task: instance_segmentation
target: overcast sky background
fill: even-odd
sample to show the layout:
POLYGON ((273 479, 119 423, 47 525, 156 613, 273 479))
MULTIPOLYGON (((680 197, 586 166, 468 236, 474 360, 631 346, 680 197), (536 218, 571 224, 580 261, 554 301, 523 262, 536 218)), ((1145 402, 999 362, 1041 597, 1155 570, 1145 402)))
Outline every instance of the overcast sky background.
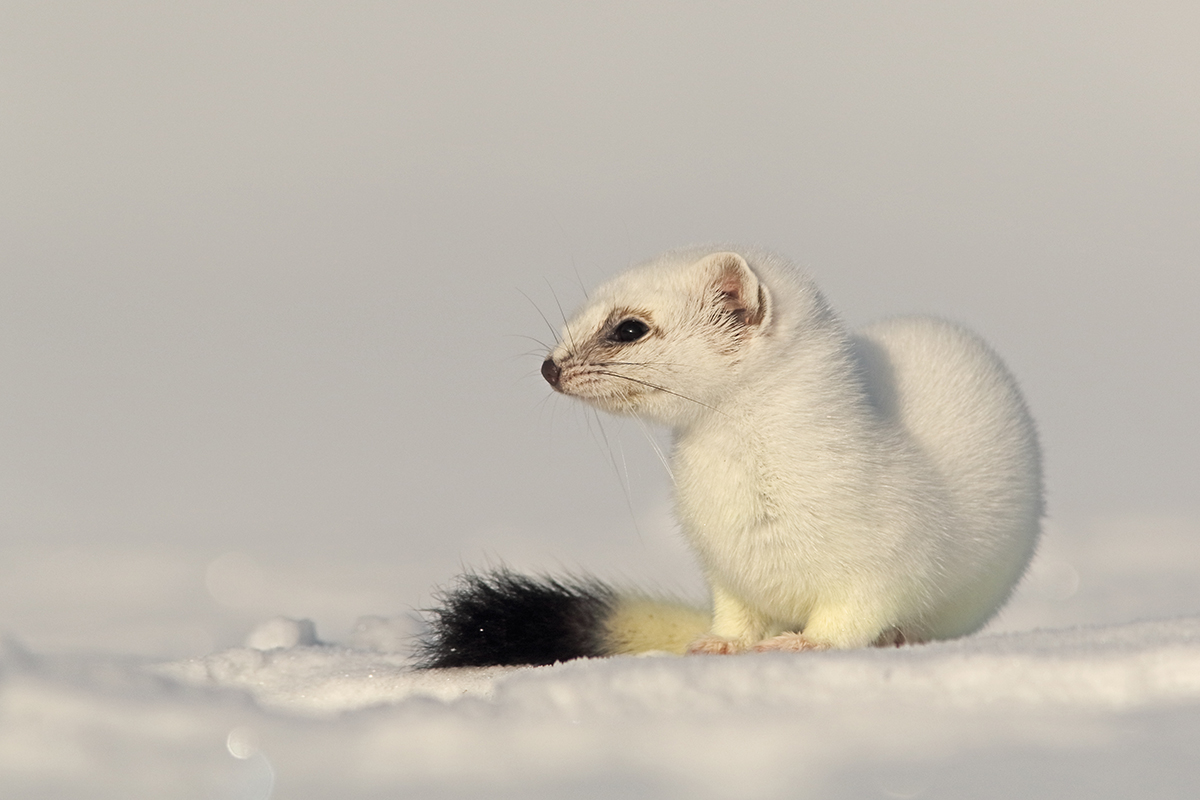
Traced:
POLYGON ((1190 2, 817 3, 772 3, 149 3, 0 2, 0 533, 9 547, 182 548, 212 559, 236 549, 267 565, 282 559, 375 564, 412 604, 465 565, 501 558, 524 568, 568 566, 672 584, 695 579, 666 515, 669 480, 635 423, 598 419, 550 391, 537 374, 542 343, 590 285, 667 247, 714 240, 763 244, 806 264, 851 324, 902 312, 936 312, 971 325, 991 340, 1019 377, 1042 433, 1054 535, 1083 536, 1098 526, 1150 520, 1200 533, 1200 44, 1200 6, 1190 2))

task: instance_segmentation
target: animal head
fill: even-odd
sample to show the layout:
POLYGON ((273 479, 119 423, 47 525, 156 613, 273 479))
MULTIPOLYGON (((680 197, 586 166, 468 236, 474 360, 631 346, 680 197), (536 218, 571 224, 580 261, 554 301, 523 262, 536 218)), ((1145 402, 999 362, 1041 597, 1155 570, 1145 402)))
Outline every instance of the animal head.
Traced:
POLYGON ((671 254, 622 274, 593 292, 588 303, 566 324, 559 343, 542 364, 542 374, 556 391, 584 400, 604 410, 639 416, 674 425, 714 408, 738 381, 743 365, 775 322, 771 291, 743 256, 729 251, 698 253, 694 251, 671 254))

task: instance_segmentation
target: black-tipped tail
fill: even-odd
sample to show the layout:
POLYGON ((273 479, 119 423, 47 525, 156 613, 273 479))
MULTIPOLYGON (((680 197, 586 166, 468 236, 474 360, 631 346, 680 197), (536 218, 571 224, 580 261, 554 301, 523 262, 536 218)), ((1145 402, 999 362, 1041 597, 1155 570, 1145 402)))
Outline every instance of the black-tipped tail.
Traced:
POLYGON ((522 576, 503 569, 484 574, 465 574, 455 587, 439 596, 440 606, 426 611, 427 630, 416 646, 420 669, 506 665, 545 665, 577 658, 609 655, 604 638, 605 621, 613 612, 618 598, 612 589, 591 579, 560 580, 522 576))

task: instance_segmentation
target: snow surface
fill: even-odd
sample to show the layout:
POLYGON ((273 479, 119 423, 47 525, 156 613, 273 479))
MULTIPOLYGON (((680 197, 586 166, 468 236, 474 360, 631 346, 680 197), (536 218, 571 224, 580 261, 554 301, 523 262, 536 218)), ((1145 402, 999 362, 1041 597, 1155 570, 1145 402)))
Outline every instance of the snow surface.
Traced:
POLYGON ((326 797, 1190 797, 1200 788, 1200 766, 1193 755, 1200 731, 1200 616, 1120 625, 989 635, 901 649, 687 658, 656 656, 577 661, 542 667, 413 672, 404 653, 394 651, 388 620, 367 619, 348 645, 314 643, 309 621, 270 619, 247 637, 261 647, 234 647, 195 659, 159 663, 113 657, 39 656, 7 643, 0 687, 0 795, 7 797, 321 798, 326 797))
POLYGON ((404 565, 273 560, 229 552, 212 560, 166 551, 0 549, 0 624, 10 633, 0 653, 0 798, 753 797, 1103 798, 1200 796, 1200 622, 1196 575, 1200 544, 1194 520, 1145 518, 1107 521, 1075 529, 1051 523, 1037 559, 1011 604, 985 633, 956 641, 896 649, 692 658, 657 656, 571 662, 550 667, 417 672, 411 669, 412 615, 351 617, 353 611, 402 610, 395 577, 404 565))

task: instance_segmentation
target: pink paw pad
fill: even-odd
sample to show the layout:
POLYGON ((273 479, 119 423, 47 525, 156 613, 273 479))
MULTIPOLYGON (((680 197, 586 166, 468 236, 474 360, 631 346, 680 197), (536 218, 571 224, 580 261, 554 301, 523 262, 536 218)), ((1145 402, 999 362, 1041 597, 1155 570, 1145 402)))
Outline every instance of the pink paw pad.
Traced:
POLYGON ((828 649, 827 645, 815 643, 800 633, 785 633, 756 643, 752 648, 756 652, 770 652, 774 651, 793 652, 828 649))
POLYGON ((686 651, 687 655, 729 655, 744 652, 746 648, 734 640, 709 634, 705 634, 692 641, 688 646, 686 651))

